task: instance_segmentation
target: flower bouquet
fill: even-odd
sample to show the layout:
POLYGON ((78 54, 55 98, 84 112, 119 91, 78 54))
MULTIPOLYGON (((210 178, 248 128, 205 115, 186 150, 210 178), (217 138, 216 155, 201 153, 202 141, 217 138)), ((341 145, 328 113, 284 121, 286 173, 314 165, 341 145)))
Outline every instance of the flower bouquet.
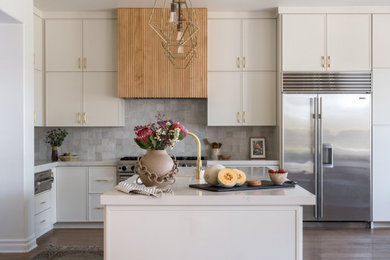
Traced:
POLYGON ((135 127, 134 129, 135 135, 134 142, 142 149, 147 150, 146 154, 141 158, 138 158, 135 170, 144 185, 149 186, 157 186, 160 188, 164 188, 175 181, 174 176, 178 172, 177 161, 170 156, 166 151, 167 148, 173 149, 174 145, 182 140, 186 137, 188 132, 180 123, 165 119, 165 115, 156 115, 157 122, 135 127))

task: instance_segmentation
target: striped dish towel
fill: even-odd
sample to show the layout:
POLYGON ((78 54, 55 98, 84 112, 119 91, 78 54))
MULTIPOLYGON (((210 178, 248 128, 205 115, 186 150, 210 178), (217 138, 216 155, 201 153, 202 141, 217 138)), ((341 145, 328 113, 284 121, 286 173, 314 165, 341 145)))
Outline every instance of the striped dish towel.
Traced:
POLYGON ((157 197, 161 197, 164 191, 165 192, 170 192, 173 191, 169 188, 167 188, 163 190, 159 188, 156 187, 158 186, 147 187, 144 185, 135 183, 131 183, 126 180, 119 183, 115 188, 119 191, 126 193, 132 193, 157 197))

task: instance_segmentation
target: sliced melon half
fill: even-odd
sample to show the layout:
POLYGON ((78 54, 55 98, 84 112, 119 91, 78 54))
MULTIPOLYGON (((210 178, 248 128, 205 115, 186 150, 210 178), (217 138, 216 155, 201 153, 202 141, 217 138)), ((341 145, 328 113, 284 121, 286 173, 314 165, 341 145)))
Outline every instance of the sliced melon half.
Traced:
POLYGON ((218 174, 218 182, 220 186, 225 187, 232 187, 236 185, 237 181, 237 175, 235 171, 231 169, 227 168, 220 170, 218 174))
POLYGON ((246 174, 242 171, 238 169, 233 169, 233 170, 237 175, 237 181, 236 186, 241 186, 245 184, 247 179, 247 178, 246 174))

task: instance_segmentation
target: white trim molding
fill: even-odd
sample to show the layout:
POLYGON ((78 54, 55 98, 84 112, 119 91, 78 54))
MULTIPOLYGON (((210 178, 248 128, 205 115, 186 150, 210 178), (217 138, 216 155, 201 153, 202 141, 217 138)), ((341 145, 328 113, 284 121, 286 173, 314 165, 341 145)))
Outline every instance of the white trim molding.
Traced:
POLYGON ((269 18, 267 19, 273 18, 273 19, 277 18, 278 12, 277 8, 266 11, 248 12, 208 12, 208 19, 250 19, 269 18))
POLYGON ((374 229, 386 228, 390 228, 390 222, 371 222, 371 228, 374 229))
POLYGON ((368 14, 375 13, 390 13, 390 6, 342 6, 338 7, 278 7, 278 13, 281 14, 306 14, 325 13, 329 14, 330 13, 346 13, 350 14, 357 13, 370 13, 368 14))
POLYGON ((29 237, 25 239, 1 239, 0 242, 0 252, 3 253, 20 253, 29 252, 35 248, 37 247, 35 234, 34 234, 29 237))
POLYGON ((42 12, 44 20, 45 19, 115 19, 117 18, 117 14, 116 10, 112 10, 114 11, 101 11, 81 12, 42 12))

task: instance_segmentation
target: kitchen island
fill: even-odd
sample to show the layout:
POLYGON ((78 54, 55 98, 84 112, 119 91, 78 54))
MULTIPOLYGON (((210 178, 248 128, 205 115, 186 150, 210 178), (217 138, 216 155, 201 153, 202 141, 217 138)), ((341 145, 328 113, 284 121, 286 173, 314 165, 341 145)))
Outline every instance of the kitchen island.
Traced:
POLYGON ((130 195, 114 190, 108 191, 101 196, 101 203, 105 208, 104 234, 105 238, 105 260, 112 260, 130 259, 135 260, 162 259, 177 260, 222 259, 220 260, 237 259, 297 260, 302 259, 302 205, 315 205, 315 196, 298 185, 294 188, 216 193, 189 188, 188 185, 197 181, 191 177, 176 177, 176 182, 172 187, 172 193, 165 193, 162 197, 158 198, 139 195, 130 195))

